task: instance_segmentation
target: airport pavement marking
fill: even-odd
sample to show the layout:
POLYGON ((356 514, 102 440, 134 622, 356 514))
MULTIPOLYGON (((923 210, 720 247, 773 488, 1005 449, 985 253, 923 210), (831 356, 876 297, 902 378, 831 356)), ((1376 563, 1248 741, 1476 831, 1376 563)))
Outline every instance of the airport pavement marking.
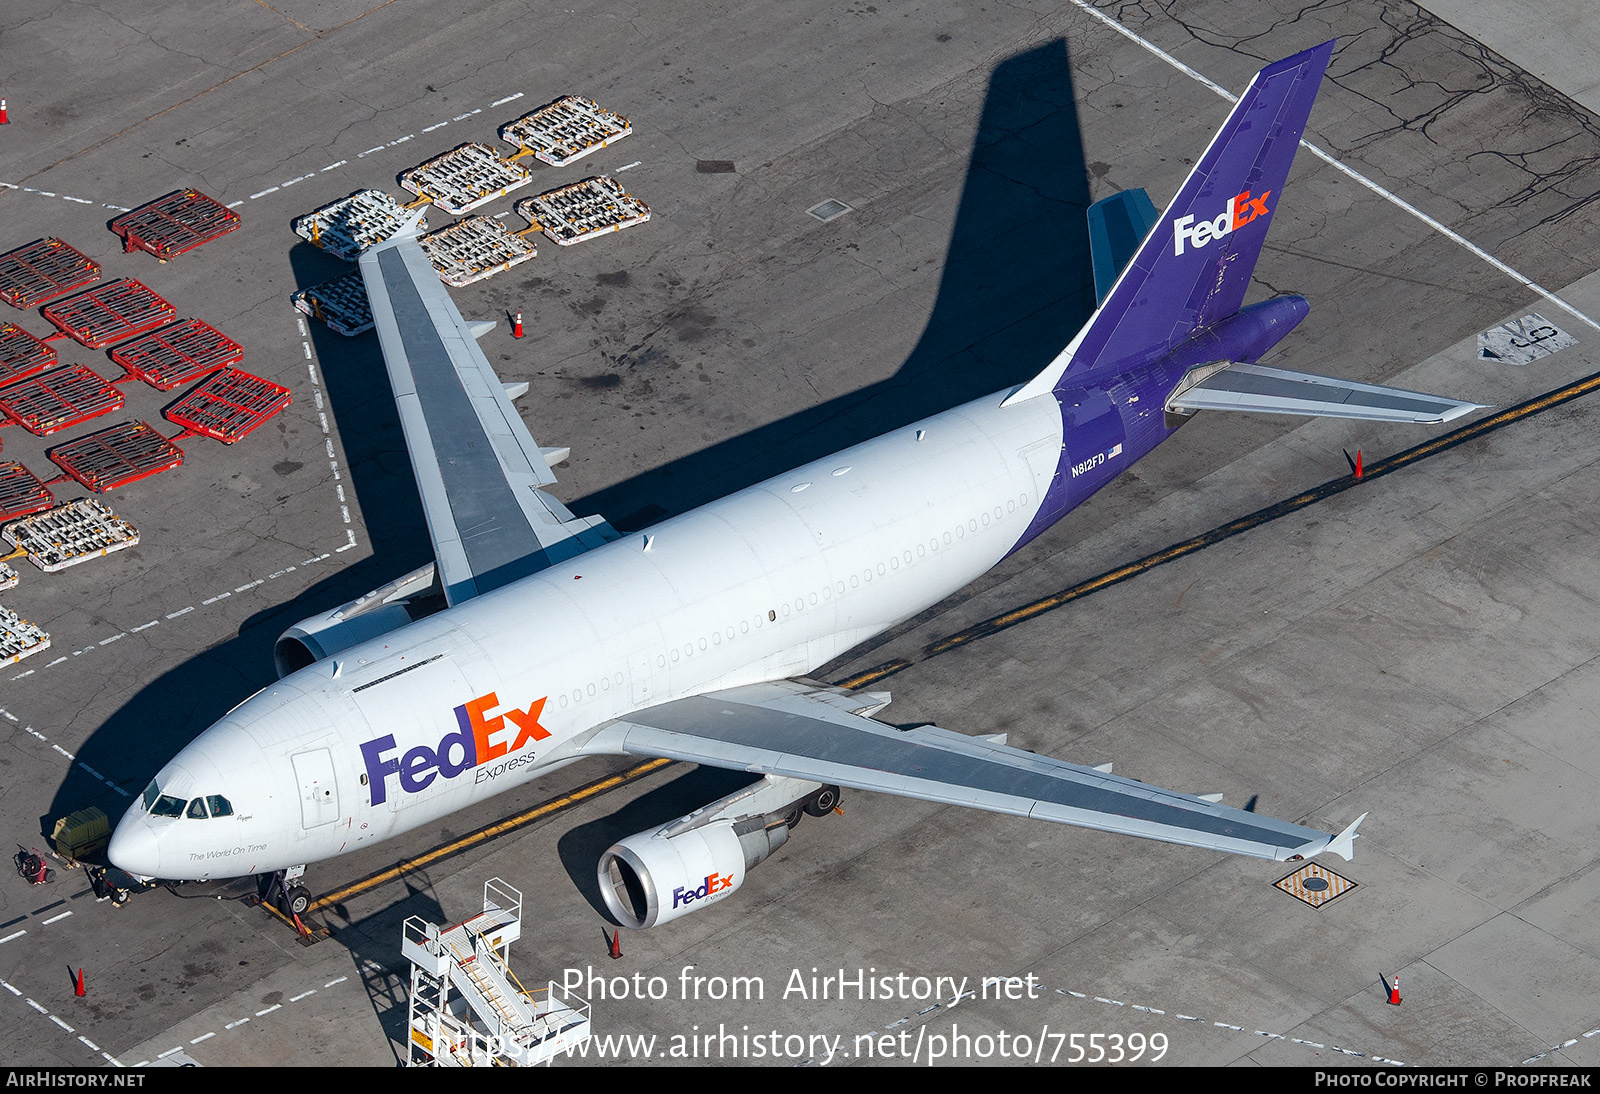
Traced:
POLYGON ((1347 475, 1327 482, 1067 588, 997 614, 923 646, 908 657, 896 658, 835 682, 837 686, 856 690, 983 637, 988 637, 1101 590, 1265 524, 1434 455, 1600 389, 1600 372, 1583 378, 1366 465, 1362 480, 1347 475))
POLYGON ((129 207, 106 203, 98 203, 88 199, 47 191, 8 182, 0 182, 0 188, 30 193, 49 198, 57 198, 70 202, 87 205, 99 205, 103 208, 124 212, 132 211, 129 207))
POLYGON ((313 393, 313 398, 323 439, 323 448, 334 483, 335 491, 348 542, 334 550, 336 554, 357 547, 357 538, 353 529, 348 527, 353 523, 342 480, 342 473, 334 446, 318 369, 319 364, 309 339, 309 332, 304 315, 297 315, 296 320, 313 393))
MULTIPOLYGON (((1600 330, 1600 322, 1551 292, 1366 176, 1345 165, 1320 147, 1302 139, 1300 146, 1361 185, 1386 200, 1527 288, 1596 330, 1600 330)), ((1084 0, 1070 0, 1075 6, 1231 103, 1237 103, 1238 97, 1084 0)))
MULTIPOLYGON (((209 607, 231 597, 235 594, 250 591, 271 581, 332 557, 358 545, 353 531, 347 529, 345 544, 306 559, 297 565, 288 565, 260 578, 218 593, 199 602, 199 607, 209 607)), ((160 625, 162 619, 154 619, 59 657, 36 668, 28 669, 9 678, 13 681, 22 679, 44 669, 53 668, 75 657, 92 652, 121 638, 160 625)), ((163 618, 170 621, 196 610, 196 605, 190 605, 164 614, 163 618)), ((49 740, 29 727, 28 731, 44 741, 49 740)), ((71 758, 71 754, 53 745, 59 751, 71 758)), ((89 769, 98 778, 104 777, 89 769)))
POLYGON ((85 1036, 77 1034, 76 1028, 31 997, 24 995, 21 989, 8 981, 0 978, 0 985, 13 996, 24 999, 29 1007, 70 1035, 77 1035, 76 1039, 91 1050, 100 1052, 101 1056, 114 1066, 121 1067, 121 1063, 85 1036))
MULTIPOLYGON (((253 1016, 245 1016, 226 1023, 221 1028, 223 1032, 233 1031, 250 1023, 285 1009, 285 1003, 277 1003, 255 1012, 253 1016)), ((324 983, 323 989, 311 988, 294 995, 286 1001, 291 1004, 299 1002, 349 980, 349 976, 340 976, 324 983)), ((188 1039, 188 1046, 195 1046, 218 1036, 218 1030, 209 1030, 188 1039)), ((158 1054, 154 1059, 161 1059, 183 1050, 185 1046, 179 1045, 158 1054)), ((150 1061, 143 1060, 130 1066, 137 1067, 146 1066, 150 1061)))
MULTIPOLYGON (((1062 998, 1127 1008, 1140 1013, 1170 1020, 1195 1023, 1201 1027, 1243 1033, 1248 1027, 1235 1023, 1213 1020, 1208 1023, 1203 1017, 1180 1013, 1171 1014, 1165 1009, 1130 1003, 1102 996, 1091 996, 1083 992, 1040 984, 1039 988, 1052 992, 1062 998)), ((1312 1050, 1319 1056, 1324 1051, 1399 1067, 1407 1066, 1404 1062, 1377 1054, 1336 1046, 1262 1029, 1253 1029, 1253 1035, 1300 1045, 1312 1050)), ((882 1026, 881 1031, 894 1030, 919 1018, 925 1018, 941 1010, 952 1010, 959 1005, 978 998, 978 990, 968 989, 949 1001, 938 1001, 911 1014, 901 1016, 882 1026)), ((1047 1023, 1036 1041, 1042 1056, 1044 1043, 1052 1037, 1047 1023)), ((852 1044, 861 1037, 875 1038, 881 1030, 864 1030, 853 1036, 852 1044)), ((989 978, 985 983, 1003 982, 1008 978, 989 978)), ((1558 1048, 1576 1043, 1576 1039, 1571 1039, 1558 1048)), ((1064 1031, 1055 1035, 1064 1041, 1066 1036, 1064 1031)), ((801 1066, 817 1062, 807 1059, 801 1066)), ((1585 1036, 1600 1034, 1598 1030, 1585 1036)), ((918 1045, 922 1043, 920 1029, 918 1045)))
POLYGON ((540 819, 566 810, 590 799, 638 780, 675 762, 667 759, 654 759, 639 764, 627 770, 592 782, 561 796, 473 832, 319 897, 309 906, 308 911, 320 911, 471 847, 509 833, 540 819))

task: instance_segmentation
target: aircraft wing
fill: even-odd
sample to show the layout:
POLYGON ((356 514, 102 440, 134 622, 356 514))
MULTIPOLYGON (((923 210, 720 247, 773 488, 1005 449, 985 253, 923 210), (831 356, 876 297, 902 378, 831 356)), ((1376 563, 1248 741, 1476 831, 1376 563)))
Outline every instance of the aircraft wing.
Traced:
POLYGON ((785 776, 1028 817, 1280 861, 1331 850, 1349 860, 1361 817, 1337 836, 1037 754, 1004 746, 999 738, 973 737, 930 726, 901 730, 863 715, 887 705, 887 693, 854 693, 802 680, 743 687, 664 703, 603 727, 583 746, 583 752, 664 757, 729 769, 785 776))
POLYGON ((528 430, 415 237, 409 229, 368 250, 359 261, 433 544, 439 575, 447 600, 452 606, 618 537, 600 517, 579 518, 540 487, 556 482, 546 458, 528 430))

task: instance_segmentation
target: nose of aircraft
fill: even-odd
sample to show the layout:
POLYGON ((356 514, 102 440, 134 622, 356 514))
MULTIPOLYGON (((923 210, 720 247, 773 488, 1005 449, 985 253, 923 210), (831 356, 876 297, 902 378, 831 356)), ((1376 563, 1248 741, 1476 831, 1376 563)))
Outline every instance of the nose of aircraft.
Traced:
POLYGON ((113 833, 107 852, 109 860, 122 871, 141 878, 159 877, 159 847, 157 839, 141 811, 135 806, 123 818, 113 833))

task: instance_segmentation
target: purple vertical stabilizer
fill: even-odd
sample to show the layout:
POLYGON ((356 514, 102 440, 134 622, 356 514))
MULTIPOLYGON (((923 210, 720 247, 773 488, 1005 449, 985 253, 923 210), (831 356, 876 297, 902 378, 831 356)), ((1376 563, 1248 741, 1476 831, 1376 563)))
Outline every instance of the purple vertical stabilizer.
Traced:
POLYGON ((1057 391, 1081 383, 1088 372, 1126 372, 1162 356, 1201 330, 1233 315, 1239 309, 1334 46, 1331 41, 1260 69, 1094 317, 1054 364, 1018 395, 1025 398, 1039 393, 1042 381, 1057 391))

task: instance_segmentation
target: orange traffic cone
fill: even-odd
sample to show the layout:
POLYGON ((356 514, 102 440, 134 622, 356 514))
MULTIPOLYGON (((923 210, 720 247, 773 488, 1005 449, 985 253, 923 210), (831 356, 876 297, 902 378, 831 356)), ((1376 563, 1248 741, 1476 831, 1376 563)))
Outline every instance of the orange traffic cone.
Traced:
POLYGON ((9 120, 6 104, 6 100, 0 97, 0 124, 7 124, 9 120))
POLYGON ((610 957, 613 959, 620 959, 623 955, 620 945, 620 928, 614 932, 610 947, 610 957))
POLYGON ((1362 454, 1360 449, 1356 455, 1356 462, 1354 474, 1354 478, 1358 480, 1363 478, 1364 472, 1363 473, 1362 454))
POLYGON ((523 321, 522 314, 519 309, 515 316, 513 332, 513 337, 520 340, 524 335, 523 321))
POLYGON ((75 990, 75 997, 85 997, 86 993, 83 970, 79 967, 75 990))
POLYGON ((1387 1001, 1390 1005, 1401 1005, 1402 1000, 1399 991, 1399 983, 1398 974, 1396 974, 1389 984, 1389 993, 1387 1001))

